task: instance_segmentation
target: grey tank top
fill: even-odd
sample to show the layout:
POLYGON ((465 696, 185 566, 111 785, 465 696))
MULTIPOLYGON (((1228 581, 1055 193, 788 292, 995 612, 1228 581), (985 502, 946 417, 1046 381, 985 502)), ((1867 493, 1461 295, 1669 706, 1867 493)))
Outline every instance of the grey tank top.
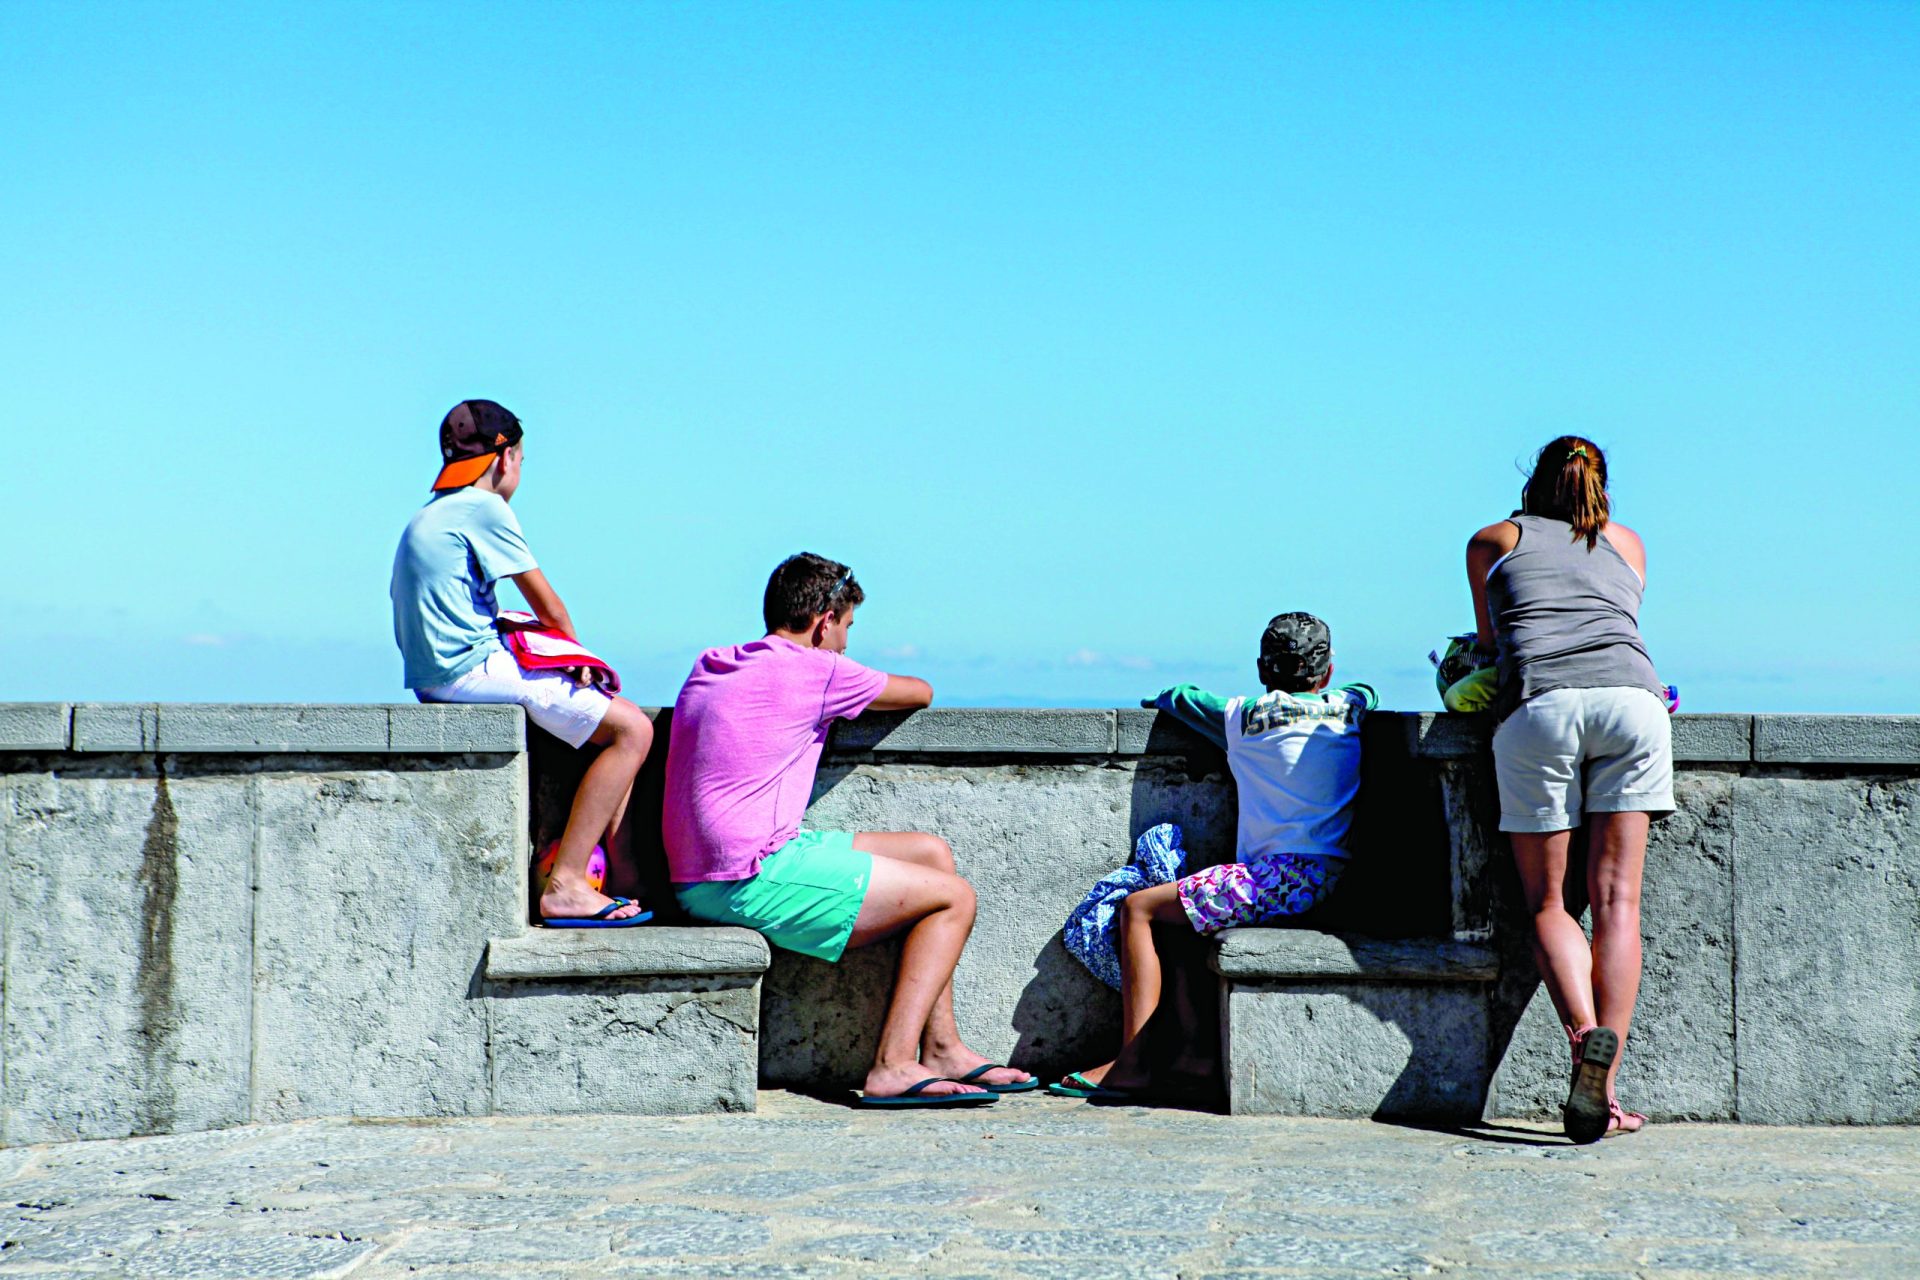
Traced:
POLYGON ((1523 702, 1549 691, 1565 688, 1632 687, 1663 693, 1638 628, 1637 617, 1644 587, 1639 576, 1603 534, 1590 552, 1584 539, 1574 540, 1569 522, 1524 514, 1511 520, 1520 530, 1519 544, 1496 564, 1486 583, 1489 608, 1496 636, 1500 691, 1494 708, 1502 719, 1523 702))

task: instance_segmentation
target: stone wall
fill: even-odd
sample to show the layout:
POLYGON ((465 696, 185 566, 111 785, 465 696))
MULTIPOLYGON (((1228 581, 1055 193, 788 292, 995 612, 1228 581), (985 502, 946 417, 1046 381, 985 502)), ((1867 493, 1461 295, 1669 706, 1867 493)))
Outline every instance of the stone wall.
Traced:
MULTIPOLYGON (((487 941, 525 931, 527 840, 556 826, 583 758, 523 726, 517 708, 397 706, 305 707, 0 704, 0 952, 0 1138, 9 1143, 180 1130, 318 1115, 455 1115, 517 1110, 514 1076, 493 1060, 491 1030, 499 1000, 482 967, 487 941)), ((1647 879, 1647 978, 1622 1092, 1656 1116, 1809 1123, 1920 1122, 1920 717, 1682 716, 1675 722, 1681 810, 1654 830, 1647 879)), ((838 728, 807 819, 816 828, 929 829, 946 837, 981 896, 980 924, 955 982, 961 1023, 982 1050, 1049 1072, 1084 1065, 1110 1050, 1115 1000, 1059 946, 1060 922, 1092 881, 1126 860, 1134 837, 1159 820, 1181 822, 1198 864, 1230 855, 1233 794, 1220 754, 1150 712, 940 710, 869 718, 838 728)), ((1528 958, 1503 843, 1494 832, 1485 727, 1464 717, 1379 714, 1370 719, 1353 872, 1311 928, 1395 938, 1493 940, 1503 959, 1490 995, 1491 1111, 1513 1116, 1556 1105, 1566 1049, 1528 958)), ((876 1031, 893 955, 885 946, 834 968, 781 953, 764 979, 760 1071, 768 1084, 840 1086, 857 1078, 876 1031)), ((641 832, 654 832, 671 717, 659 716, 657 747, 635 795, 641 832)), ((642 873, 662 878, 657 838, 641 848, 642 873)), ((650 902, 672 923, 671 897, 654 891, 650 902)))
POLYGON ((0 841, 4 841, 4 982, 0 1029, 0 1139, 9 1144, 191 1130, 320 1116, 440 1116, 491 1112, 487 1005, 474 997, 487 938, 524 925, 528 779, 519 708, 105 706, 29 706, 0 712, 0 841))

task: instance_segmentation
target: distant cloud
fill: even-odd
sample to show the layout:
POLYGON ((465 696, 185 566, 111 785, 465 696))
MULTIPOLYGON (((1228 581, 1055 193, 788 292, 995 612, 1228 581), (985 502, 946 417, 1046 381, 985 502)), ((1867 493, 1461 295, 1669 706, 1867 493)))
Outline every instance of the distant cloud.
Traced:
POLYGON ((909 643, 900 645, 883 647, 876 652, 880 658, 891 660, 916 660, 922 657, 922 649, 917 645, 909 643))
POLYGON ((1083 647, 1066 655, 1064 662, 1065 666, 1083 668, 1115 667, 1131 671, 1145 671, 1154 669, 1157 663, 1146 657, 1126 655, 1111 655, 1083 647))
POLYGON ((211 633, 193 633, 182 637, 182 643, 194 647, 225 648, 229 643, 228 637, 211 633))

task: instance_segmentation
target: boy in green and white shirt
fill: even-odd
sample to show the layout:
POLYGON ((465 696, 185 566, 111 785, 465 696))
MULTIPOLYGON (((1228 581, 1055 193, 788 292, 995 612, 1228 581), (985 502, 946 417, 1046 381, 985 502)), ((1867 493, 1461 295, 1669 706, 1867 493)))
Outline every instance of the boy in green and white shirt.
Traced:
POLYGON ((1120 1076, 1115 1063, 1128 1062, 1127 1076, 1133 1076, 1131 1046, 1160 1002, 1161 974, 1151 926, 1186 921, 1201 934, 1298 915, 1319 904, 1331 892, 1347 859, 1345 846, 1360 778, 1362 720, 1378 704, 1375 692, 1363 683, 1330 688, 1332 651, 1328 626, 1310 613, 1288 613, 1272 618, 1263 635, 1257 671, 1267 692, 1254 697, 1223 698, 1185 683, 1165 690, 1141 705, 1165 711, 1224 750, 1238 790, 1236 861, 1129 894, 1121 908, 1118 928, 1124 1045, 1116 1061, 1069 1075, 1050 1091, 1077 1096, 1123 1096, 1140 1082, 1120 1076))

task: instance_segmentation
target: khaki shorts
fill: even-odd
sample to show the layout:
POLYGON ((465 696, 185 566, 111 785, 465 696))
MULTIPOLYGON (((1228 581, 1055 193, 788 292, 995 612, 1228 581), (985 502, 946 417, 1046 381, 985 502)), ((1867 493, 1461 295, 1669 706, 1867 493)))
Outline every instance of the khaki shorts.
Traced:
POLYGON ((1616 812, 1668 813, 1673 810, 1670 715, 1661 699, 1648 690, 1632 687, 1557 689, 1528 700, 1503 721, 1492 738, 1501 808, 1500 831, 1541 834, 1578 828, 1584 814, 1616 812))

